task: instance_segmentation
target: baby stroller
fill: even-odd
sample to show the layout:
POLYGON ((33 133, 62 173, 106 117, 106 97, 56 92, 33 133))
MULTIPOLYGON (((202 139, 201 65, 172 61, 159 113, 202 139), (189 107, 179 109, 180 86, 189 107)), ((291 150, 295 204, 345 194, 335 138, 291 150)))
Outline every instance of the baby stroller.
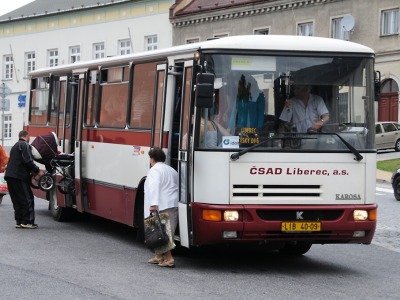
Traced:
POLYGON ((57 186, 59 191, 64 194, 75 195, 75 180, 71 174, 73 174, 74 158, 74 154, 58 154, 57 147, 57 137, 52 131, 48 134, 36 137, 31 145, 32 149, 32 153, 34 160, 45 165, 47 173, 37 179, 32 175, 31 186, 35 188, 38 188, 44 191, 50 191, 53 187, 57 186), (56 181, 57 176, 62 178, 56 181))
POLYGON ((48 172, 39 178, 38 183, 38 188, 44 191, 50 191, 55 185, 61 193, 66 194, 75 195, 75 181, 71 175, 71 169, 74 165, 74 154, 61 154, 58 155, 50 161, 50 165, 53 169, 49 172, 48 172), (62 178, 57 182, 55 176, 61 175, 62 178))

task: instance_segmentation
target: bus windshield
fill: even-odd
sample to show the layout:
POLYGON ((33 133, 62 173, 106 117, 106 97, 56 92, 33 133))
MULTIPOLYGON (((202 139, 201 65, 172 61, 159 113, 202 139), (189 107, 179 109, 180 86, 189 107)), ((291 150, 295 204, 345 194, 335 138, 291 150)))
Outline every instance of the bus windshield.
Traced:
POLYGON ((202 148, 226 149, 245 148, 261 143, 254 151, 280 151, 287 149, 294 151, 333 151, 348 150, 347 142, 359 151, 374 150, 374 119, 369 113, 374 109, 373 87, 369 86, 373 72, 373 57, 338 54, 327 56, 240 55, 228 54, 212 54, 203 56, 203 70, 215 76, 214 86, 215 92, 213 107, 201 109, 200 130, 198 145, 202 148))

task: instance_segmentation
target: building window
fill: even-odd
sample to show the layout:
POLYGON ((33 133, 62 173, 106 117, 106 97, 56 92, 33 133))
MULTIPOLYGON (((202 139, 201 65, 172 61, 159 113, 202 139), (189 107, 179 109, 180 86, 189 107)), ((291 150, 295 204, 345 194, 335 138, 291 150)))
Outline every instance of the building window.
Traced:
POLYGON ((302 23, 298 24, 297 30, 298 30, 297 34, 301 36, 313 36, 314 34, 314 26, 312 22, 308 22, 306 23, 302 23))
POLYGON ((341 24, 341 22, 343 18, 335 18, 333 19, 332 20, 332 26, 331 31, 332 33, 331 37, 335 39, 344 39, 344 35, 345 33, 341 24))
POLYGON ((131 41, 129 40, 121 40, 117 43, 119 43, 119 55, 131 54, 131 41))
POLYGON ((58 49, 50 49, 52 50, 48 50, 48 65, 49 67, 53 67, 58 66, 58 49))
POLYGON ((268 35, 269 33, 269 28, 261 28, 259 29, 254 29, 253 34, 256 35, 268 35))
POLYGON ((35 52, 28 52, 26 53, 25 54, 25 73, 28 74, 30 72, 35 70, 36 69, 35 66, 36 59, 35 56, 35 52))
POLYGON ((69 48, 69 53, 70 63, 80 62, 80 46, 74 46, 69 48))
POLYGON ((219 34, 213 34, 215 35, 212 37, 216 38, 220 38, 227 37, 230 35, 227 33, 221 33, 219 34))
POLYGON ((13 59, 12 55, 5 55, 4 58, 4 73, 3 75, 4 79, 13 79, 13 75, 14 67, 13 59))
POLYGON ((151 36, 146 36, 145 39, 145 50, 147 51, 154 50, 158 49, 158 39, 157 35, 153 35, 151 36))
POLYGON ((186 39, 185 43, 187 44, 191 44, 195 43, 200 42, 200 38, 196 37, 198 38, 192 38, 186 39))
POLYGON ((399 9, 397 8, 395 9, 382 11, 381 16, 381 35, 387 35, 398 34, 399 32, 399 9))
POLYGON ((93 44, 93 58, 96 59, 104 58, 105 56, 105 47, 104 43, 97 43, 93 44))
POLYGON ((4 115, 4 130, 3 135, 4 133, 4 139, 11 139, 12 127, 12 116, 10 115, 4 115))

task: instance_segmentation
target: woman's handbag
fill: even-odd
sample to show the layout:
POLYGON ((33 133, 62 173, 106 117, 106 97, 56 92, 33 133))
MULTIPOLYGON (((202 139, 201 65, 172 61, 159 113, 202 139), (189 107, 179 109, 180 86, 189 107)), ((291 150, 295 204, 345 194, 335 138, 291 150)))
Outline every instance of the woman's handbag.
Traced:
POLYGON ((155 215, 150 214, 150 217, 145 220, 145 241, 146 245, 149 249, 153 249, 166 245, 169 241, 169 237, 166 231, 166 225, 161 222, 161 218, 157 209, 155 215))

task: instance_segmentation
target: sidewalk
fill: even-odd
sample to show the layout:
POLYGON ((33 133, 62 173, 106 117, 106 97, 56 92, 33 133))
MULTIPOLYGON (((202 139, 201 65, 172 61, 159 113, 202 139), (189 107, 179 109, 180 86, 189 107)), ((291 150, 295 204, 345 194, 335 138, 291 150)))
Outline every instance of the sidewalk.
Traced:
POLYGON ((380 170, 377 169, 376 172, 376 181, 383 182, 391 184, 391 178, 392 174, 393 173, 380 170))

